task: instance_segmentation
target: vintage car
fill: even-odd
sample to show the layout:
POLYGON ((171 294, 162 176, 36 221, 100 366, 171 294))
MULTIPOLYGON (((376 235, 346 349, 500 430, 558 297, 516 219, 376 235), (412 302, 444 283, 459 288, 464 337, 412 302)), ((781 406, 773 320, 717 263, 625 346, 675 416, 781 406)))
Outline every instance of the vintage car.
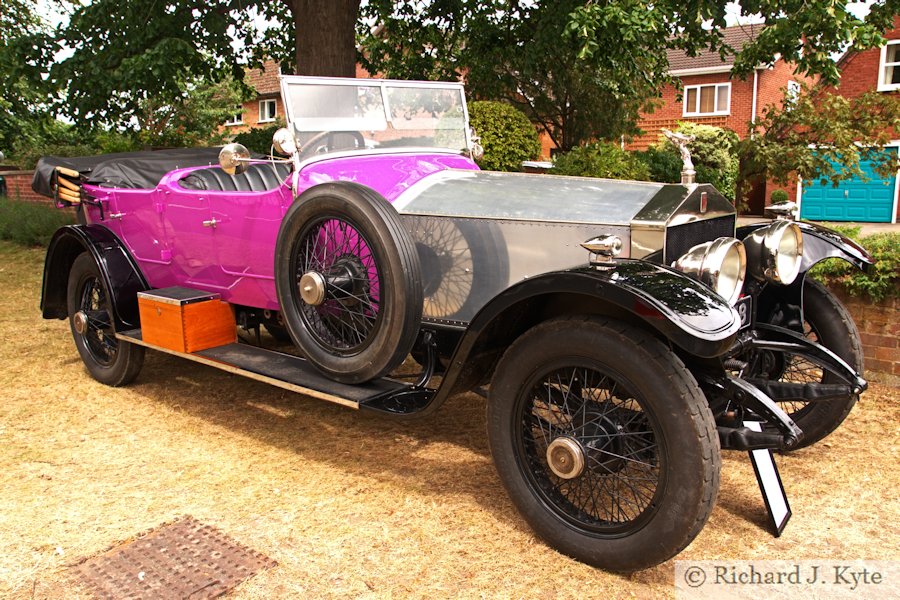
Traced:
POLYGON ((126 385, 139 374, 147 346, 357 409, 400 419, 429 414, 453 394, 473 389, 486 395, 489 443, 499 475, 524 519, 549 545, 574 558, 610 570, 629 571, 653 566, 679 553, 699 533, 713 508, 719 484, 720 449, 796 449, 820 440, 840 424, 865 388, 858 332, 844 307, 825 288, 805 276, 815 262, 836 256, 864 269, 873 261, 863 249, 832 231, 782 218, 737 229, 734 207, 710 185, 666 184, 480 171, 473 159, 478 147, 470 128, 461 84, 285 77, 280 81, 288 125, 273 140, 282 157, 254 158, 234 144, 219 150, 182 150, 68 159, 45 157, 36 174, 34 188, 76 209, 81 223, 59 229, 47 250, 41 309, 45 318, 69 320, 77 349, 92 377, 111 386, 126 385), (422 373, 403 379, 395 370, 416 360, 422 373), (215 331, 217 340, 191 346, 184 339, 215 331), (256 333, 257 344, 234 340, 236 328, 256 333), (259 328, 293 344, 279 351, 259 328))

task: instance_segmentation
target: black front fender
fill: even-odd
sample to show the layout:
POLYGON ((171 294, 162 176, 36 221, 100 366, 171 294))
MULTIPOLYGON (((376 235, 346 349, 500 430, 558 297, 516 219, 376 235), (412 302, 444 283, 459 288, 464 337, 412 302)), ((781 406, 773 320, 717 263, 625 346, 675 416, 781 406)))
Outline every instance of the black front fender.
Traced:
POLYGON ((740 319, 736 312, 726 301, 702 284, 681 273, 646 261, 623 260, 608 268, 586 267, 567 271, 550 273, 526 280, 507 289, 482 308, 470 324, 466 336, 480 335, 502 314, 527 301, 544 297, 579 296, 587 301, 615 307, 640 320, 689 353, 701 357, 719 356, 726 351, 734 340, 740 326, 740 319))
MULTIPOLYGON (((740 327, 740 317, 726 301, 698 282, 676 271, 644 261, 623 260, 608 268, 584 268, 549 273, 525 280, 505 290, 480 310, 460 337, 433 404, 438 407, 450 394, 469 389, 488 379, 494 365, 507 347, 520 335, 540 322, 565 315, 589 314, 602 315, 624 320, 657 332, 660 337, 698 357, 720 356, 732 346, 740 327)), ((616 352, 615 348, 601 348, 597 352, 616 352)))
POLYGON ((113 232, 101 225, 68 225, 57 230, 48 246, 43 277, 41 308, 43 317, 49 319, 63 319, 68 316, 67 291, 69 272, 77 256, 83 252, 90 252, 99 269, 114 308, 115 329, 119 331, 136 328, 139 324, 137 293, 150 288, 133 258, 125 246, 113 232))
MULTIPOLYGON (((800 272, 804 273, 817 263, 828 258, 840 258, 866 272, 874 264, 874 260, 868 252, 854 241, 835 231, 817 224, 805 222, 796 222, 803 234, 803 253, 800 272)), ((769 225, 769 221, 738 227, 736 237, 742 240, 756 230, 769 225)))

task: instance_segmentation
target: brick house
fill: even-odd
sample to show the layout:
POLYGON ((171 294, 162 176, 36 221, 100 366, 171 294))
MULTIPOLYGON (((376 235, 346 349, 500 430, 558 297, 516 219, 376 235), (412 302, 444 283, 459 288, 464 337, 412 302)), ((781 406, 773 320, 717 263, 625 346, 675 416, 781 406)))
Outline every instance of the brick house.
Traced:
MULTIPOLYGON (((836 188, 829 183, 805 182, 798 188, 796 197, 800 205, 801 217, 816 220, 900 223, 900 207, 898 203, 898 174, 886 178, 878 176, 866 163, 862 167, 867 173, 867 180, 853 179, 841 182, 836 188)), ((837 62, 841 73, 841 80, 837 86, 828 90, 852 99, 872 90, 887 94, 900 95, 900 18, 895 18, 893 29, 885 33, 886 43, 881 47, 859 52, 848 52, 837 62)), ((896 155, 900 146, 900 132, 891 131, 892 140, 884 150, 896 155)))
MULTIPOLYGON (((800 84, 809 80, 795 72, 794 66, 781 59, 776 60, 772 66, 761 66, 744 79, 732 79, 733 56, 722 59, 717 52, 704 52, 695 57, 690 57, 680 51, 670 49, 668 56, 670 75, 679 79, 684 89, 679 90, 673 85, 666 86, 661 93, 661 105, 652 112, 642 114, 638 124, 645 133, 626 142, 626 149, 644 149, 657 142, 663 128, 674 129, 680 121, 688 121, 731 129, 742 138, 748 134, 750 123, 756 119, 767 105, 781 103, 784 89, 799 91, 800 84)), ((742 25, 727 28, 722 31, 725 42, 739 51, 748 41, 756 38, 763 25, 742 25)))
MULTIPOLYGON (((704 52, 693 58, 678 50, 668 50, 670 74, 681 82, 681 88, 668 84, 661 92, 659 105, 654 111, 641 114, 638 123, 644 134, 625 141, 624 148, 630 150, 643 150, 659 141, 663 129, 675 129, 681 120, 730 129, 742 139, 749 134, 751 123, 761 116, 765 106, 781 104, 785 90, 798 94, 802 83, 810 84, 812 80, 796 71, 795 66, 779 58, 770 66, 760 66, 745 78, 732 78, 734 55, 723 60, 717 52, 704 52)), ((763 24, 731 26, 722 30, 724 41, 738 51, 761 32, 763 24)), ((750 214, 762 214, 763 208, 768 202, 768 194, 774 187, 761 180, 754 185, 747 200, 750 214)))
POLYGON ((245 75, 245 82, 257 92, 254 98, 244 102, 232 118, 223 125, 230 135, 234 135, 248 130, 255 127, 265 127, 273 124, 279 116, 283 120, 285 113, 280 93, 280 85, 279 81, 280 67, 275 61, 270 60, 265 62, 262 69, 248 69, 245 75))

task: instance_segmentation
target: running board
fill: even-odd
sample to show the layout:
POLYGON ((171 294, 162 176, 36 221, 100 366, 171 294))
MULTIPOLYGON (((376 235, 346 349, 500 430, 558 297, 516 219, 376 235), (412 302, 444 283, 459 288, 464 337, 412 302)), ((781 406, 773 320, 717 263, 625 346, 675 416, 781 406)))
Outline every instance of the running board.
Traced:
POLYGON ((232 373, 276 386, 287 390, 355 409, 368 404, 380 405, 388 399, 406 396, 414 388, 412 384, 384 378, 356 385, 343 384, 332 380, 318 371, 303 358, 242 343, 232 343, 192 353, 186 353, 143 342, 141 329, 137 329, 115 334, 118 339, 177 356, 232 373))

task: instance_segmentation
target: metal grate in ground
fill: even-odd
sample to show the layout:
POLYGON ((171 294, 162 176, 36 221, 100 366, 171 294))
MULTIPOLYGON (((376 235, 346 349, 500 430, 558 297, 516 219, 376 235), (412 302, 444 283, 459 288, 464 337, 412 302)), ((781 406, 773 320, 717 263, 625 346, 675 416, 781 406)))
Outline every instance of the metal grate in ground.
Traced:
POLYGON ((218 597, 260 571, 276 565, 275 561, 234 541, 218 530, 187 516, 120 545, 99 556, 91 558, 72 568, 77 579, 100 598, 181 598, 194 600, 218 597))

